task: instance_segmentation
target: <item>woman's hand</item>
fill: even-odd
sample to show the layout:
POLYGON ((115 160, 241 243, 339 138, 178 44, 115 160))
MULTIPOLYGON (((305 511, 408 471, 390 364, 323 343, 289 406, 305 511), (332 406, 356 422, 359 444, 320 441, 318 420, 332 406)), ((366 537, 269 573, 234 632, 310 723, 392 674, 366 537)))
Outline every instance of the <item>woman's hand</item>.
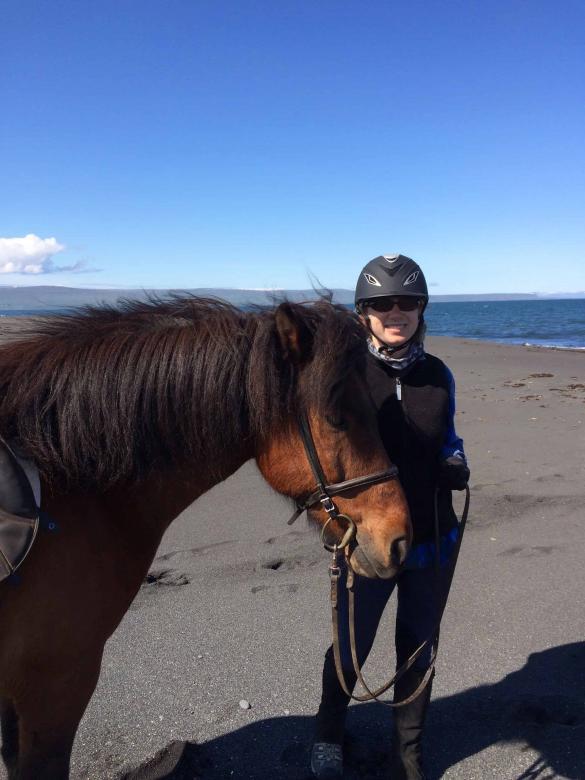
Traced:
POLYGON ((450 490, 464 490, 469 480, 470 475, 470 471, 467 465, 463 459, 457 456, 452 456, 447 458, 440 463, 439 476, 439 485, 450 490))

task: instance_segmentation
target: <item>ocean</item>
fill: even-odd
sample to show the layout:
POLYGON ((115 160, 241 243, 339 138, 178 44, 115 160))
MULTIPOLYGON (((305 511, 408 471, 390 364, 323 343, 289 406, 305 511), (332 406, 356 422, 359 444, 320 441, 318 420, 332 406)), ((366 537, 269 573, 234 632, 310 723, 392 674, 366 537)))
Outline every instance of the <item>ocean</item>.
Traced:
MULTIPOLYGON (((523 300, 449 302, 430 302, 425 315, 430 335, 468 338, 512 344, 521 344, 555 348, 585 349, 585 299, 531 299, 523 300)), ((29 316, 51 314, 46 310, 0 310, 0 316, 29 316)))
POLYGON ((585 349, 585 299, 533 299, 523 300, 456 302, 430 302, 425 314, 429 335, 460 337, 514 344, 520 344, 561 348, 585 349))

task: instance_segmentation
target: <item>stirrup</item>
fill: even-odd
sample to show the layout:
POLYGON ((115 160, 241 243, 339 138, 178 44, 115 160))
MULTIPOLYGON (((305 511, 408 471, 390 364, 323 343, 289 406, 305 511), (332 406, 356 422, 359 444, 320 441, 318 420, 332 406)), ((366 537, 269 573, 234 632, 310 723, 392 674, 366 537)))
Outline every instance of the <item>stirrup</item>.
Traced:
POLYGON ((334 778, 341 777, 343 773, 343 759, 342 746, 336 743, 320 742, 314 742, 311 753, 311 769, 314 776, 318 778, 334 778))

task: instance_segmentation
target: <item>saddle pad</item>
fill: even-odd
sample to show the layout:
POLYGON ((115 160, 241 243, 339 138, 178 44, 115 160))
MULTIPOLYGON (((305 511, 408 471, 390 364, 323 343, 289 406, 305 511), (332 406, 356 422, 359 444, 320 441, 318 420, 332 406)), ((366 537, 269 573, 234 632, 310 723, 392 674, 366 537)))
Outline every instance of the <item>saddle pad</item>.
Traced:
POLYGON ((0 509, 0 581, 11 575, 20 565, 29 551, 34 541, 37 531, 39 521, 38 517, 30 518, 9 514, 0 509))
POLYGON ((16 455, 8 444, 0 438, 0 581, 11 575, 23 561, 32 546, 38 529, 39 519, 40 481, 34 464, 16 455))

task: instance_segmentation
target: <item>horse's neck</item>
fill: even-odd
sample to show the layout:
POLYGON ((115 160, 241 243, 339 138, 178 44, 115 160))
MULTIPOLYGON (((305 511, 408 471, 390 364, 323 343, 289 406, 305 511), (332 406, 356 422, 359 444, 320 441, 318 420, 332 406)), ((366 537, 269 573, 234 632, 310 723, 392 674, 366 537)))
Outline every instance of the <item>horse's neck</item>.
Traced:
POLYGON ((60 524, 61 519, 79 523, 80 519, 96 527, 108 527, 124 548, 134 550, 138 559, 143 559, 148 565, 170 523, 195 500, 214 486, 227 478, 255 454, 252 450, 243 449, 237 452, 224 453, 224 457, 212 464, 198 462, 185 464, 180 468, 151 473, 146 479, 132 485, 118 486, 100 494, 53 494, 48 486, 43 485, 43 509, 60 524))
MULTIPOLYGON (((45 565, 49 572, 53 566, 59 569, 62 556, 71 555, 74 562, 80 559, 76 576, 85 576, 83 567, 89 567, 88 556, 92 566, 104 576, 116 581, 124 607, 115 620, 120 618, 139 588, 151 564, 164 533, 172 521, 198 497, 231 474, 253 454, 241 451, 237 456, 231 454, 225 458, 223 468, 212 474, 208 467, 200 463, 163 473, 155 473, 135 485, 114 488, 103 492, 59 494, 43 483, 43 510, 56 522, 62 544, 45 544, 39 546, 40 553, 50 562, 45 565)), ((76 563, 71 563, 69 569, 75 569, 76 563)))
POLYGON ((255 454, 251 449, 243 449, 239 452, 230 452, 213 464, 205 463, 186 464, 181 468, 153 474, 143 481, 125 489, 117 489, 108 496, 108 502, 118 514, 121 510, 130 525, 136 524, 138 530, 147 528, 156 535, 162 535, 172 521, 193 502, 210 489, 227 478, 255 454))

